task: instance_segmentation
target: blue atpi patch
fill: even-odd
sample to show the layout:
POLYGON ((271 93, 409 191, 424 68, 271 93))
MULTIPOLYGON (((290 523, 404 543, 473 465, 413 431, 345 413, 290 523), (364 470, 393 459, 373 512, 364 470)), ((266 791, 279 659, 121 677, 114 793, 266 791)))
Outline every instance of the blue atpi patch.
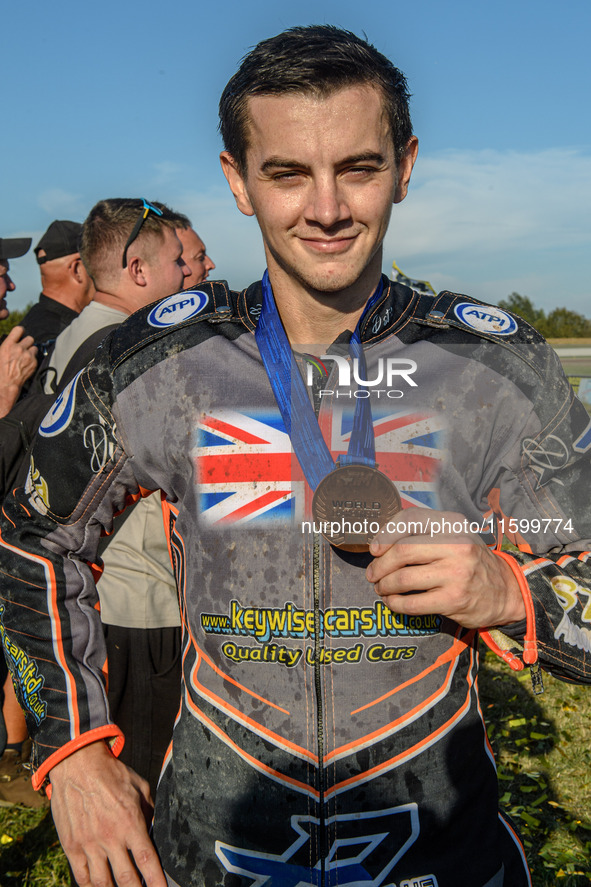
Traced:
POLYGON ((75 399, 75 391, 78 380, 82 372, 82 369, 58 396, 55 402, 39 426, 39 433, 41 437, 51 438, 58 435, 69 425, 74 413, 75 399))
POLYGON ((456 305, 454 309, 455 316, 465 325, 479 332, 496 335, 506 336, 511 335, 517 331, 518 325, 516 321, 511 315, 495 306, 488 306, 467 302, 463 302, 456 305))
POLYGON ((156 328, 164 328, 178 324, 189 319, 202 311, 208 303, 210 297, 203 291, 186 291, 167 297, 152 309, 147 319, 149 324, 156 328))

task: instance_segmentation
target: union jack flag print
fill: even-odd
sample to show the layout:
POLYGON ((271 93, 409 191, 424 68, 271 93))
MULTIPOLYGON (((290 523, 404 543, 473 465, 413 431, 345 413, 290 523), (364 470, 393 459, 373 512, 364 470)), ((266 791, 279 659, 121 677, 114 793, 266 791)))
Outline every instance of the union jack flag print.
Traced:
MULTIPOLYGON (((290 524, 307 509, 311 498, 279 413, 250 411, 246 413, 227 409, 221 409, 200 416, 193 453, 200 499, 201 519, 210 525, 290 524)), ((373 417, 377 466, 397 485, 404 507, 416 506, 438 508, 437 484, 443 455, 443 419, 438 414, 373 407, 373 417)), ((329 444, 334 460, 347 453, 353 424, 353 407, 339 407, 321 412, 320 425, 325 441, 329 444)))
MULTIPOLYGON (((372 413, 377 467, 394 482, 400 495, 403 508, 414 506, 435 509, 439 508, 438 482, 445 445, 445 427, 443 415, 424 411, 412 410, 396 410, 386 407, 372 406, 372 413)), ((330 446, 334 459, 347 452, 353 425, 354 412, 352 408, 336 408, 333 412, 329 439, 323 428, 326 440, 331 439, 330 446)))
POLYGON ((194 455, 197 479, 199 486, 201 518, 207 523, 213 525, 257 523, 290 523, 292 519, 293 472, 291 444, 279 413, 250 411, 250 415, 232 410, 220 409, 211 414, 202 415, 198 426, 194 455))

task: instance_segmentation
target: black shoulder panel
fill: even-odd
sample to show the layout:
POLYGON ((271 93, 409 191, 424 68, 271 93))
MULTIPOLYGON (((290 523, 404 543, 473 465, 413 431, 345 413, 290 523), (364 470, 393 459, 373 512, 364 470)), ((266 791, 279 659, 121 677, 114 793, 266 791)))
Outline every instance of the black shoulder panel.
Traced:
POLYGON ((497 306, 490 305, 466 295, 443 291, 437 295, 423 294, 385 278, 384 295, 363 320, 362 341, 368 343, 380 340, 391 334, 395 334, 405 342, 428 338, 425 327, 448 332, 447 341, 459 343, 473 341, 475 337, 499 343, 528 344, 542 343, 544 338, 523 319, 497 306))
POLYGON ((260 300, 256 283, 241 293, 231 291, 225 281, 205 282, 197 289, 176 293, 138 310, 106 338, 97 355, 110 371, 116 381, 116 388, 120 390, 145 371, 173 354, 177 354, 202 342, 213 336, 223 336, 232 340, 254 329, 257 321, 251 321, 248 306, 253 310, 256 318, 256 305, 260 300))
MULTIPOLYGON (((503 365, 505 374, 511 375, 508 368, 514 363, 514 370, 524 386, 531 390, 540 379, 546 377, 549 362, 559 362, 541 334, 519 316, 493 305, 488 304, 465 295, 444 291, 432 298, 421 296, 422 309, 415 317, 416 331, 413 336, 424 339, 428 338, 441 347, 461 347, 463 353, 470 351, 476 359, 498 369, 503 365), (530 380, 530 386, 525 382, 527 375, 530 380), (531 372, 525 373, 525 364, 531 372)), ((404 333, 401 338, 405 341, 404 333)))
POLYGON ((539 333, 521 318, 509 312, 466 295, 443 291, 437 295, 421 294, 401 284, 387 281, 383 296, 364 319, 361 334, 363 345, 369 345, 393 335, 405 344, 426 341, 435 346, 460 352, 490 366, 519 381, 520 386, 531 395, 542 378, 546 378, 550 366, 558 373, 559 362, 554 353, 539 333))
POLYGON ((423 320, 433 324, 457 330, 469 336, 474 336, 492 341, 516 344, 535 344, 544 342, 543 337, 522 318, 510 312, 463 294, 443 291, 431 299, 425 296, 425 311, 423 320))

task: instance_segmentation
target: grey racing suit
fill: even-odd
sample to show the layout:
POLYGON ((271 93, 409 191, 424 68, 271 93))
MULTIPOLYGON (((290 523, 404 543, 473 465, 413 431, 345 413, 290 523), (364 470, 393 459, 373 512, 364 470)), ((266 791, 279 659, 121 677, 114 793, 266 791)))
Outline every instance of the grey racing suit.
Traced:
MULTIPOLYGON (((99 535, 111 530, 113 515, 146 491, 163 490, 184 631, 182 705, 158 787, 153 836, 170 884, 238 887, 371 884, 377 887, 517 887, 531 883, 519 839, 498 806, 496 772, 477 695, 478 634, 437 614, 409 617, 392 613, 364 577, 370 555, 333 548, 319 531, 310 512, 311 496, 282 420, 253 335, 261 307, 260 283, 236 294, 217 281, 166 299, 135 314, 104 342, 90 367, 75 378, 42 423, 26 486, 5 502, 2 520, 2 639, 35 743, 35 785, 42 784, 53 765, 81 745, 103 737, 117 750, 123 740, 109 718, 103 679, 104 649, 93 574, 99 535), (95 451, 84 448, 92 424, 95 451)), ((567 681, 588 681, 591 676, 590 518, 589 501, 591 423, 570 389, 553 352, 528 325, 504 311, 446 291, 433 298, 384 279, 384 292, 361 324, 378 467, 395 482, 403 506, 444 511, 465 519, 515 572, 524 598, 528 620, 505 628, 504 657, 514 669, 543 666, 567 681)), ((358 390, 329 350, 319 361, 300 354, 301 376, 314 391, 319 425, 334 459, 347 452, 358 390)))

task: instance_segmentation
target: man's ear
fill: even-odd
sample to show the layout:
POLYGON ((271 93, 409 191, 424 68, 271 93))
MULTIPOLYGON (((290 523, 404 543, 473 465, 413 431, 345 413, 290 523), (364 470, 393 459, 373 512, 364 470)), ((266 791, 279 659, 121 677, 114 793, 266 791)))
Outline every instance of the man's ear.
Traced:
POLYGON ((412 136, 407 143, 404 154, 398 164, 398 179, 393 202, 398 203, 402 201, 406 196, 412 172, 418 153, 418 140, 416 136, 412 136))
POLYGON ((70 272, 78 284, 85 284, 88 276, 80 256, 77 256, 73 258, 68 267, 70 272))
POLYGON ((137 255, 127 256, 127 265, 126 270, 133 283, 138 286, 143 287, 147 286, 149 282, 149 273, 147 265, 143 258, 137 255))
POLYGON ((234 157, 228 151, 223 151, 220 155, 220 160, 223 172, 227 180, 236 202, 238 209, 244 214, 252 217, 255 213, 248 195, 244 178, 239 169, 234 157))

